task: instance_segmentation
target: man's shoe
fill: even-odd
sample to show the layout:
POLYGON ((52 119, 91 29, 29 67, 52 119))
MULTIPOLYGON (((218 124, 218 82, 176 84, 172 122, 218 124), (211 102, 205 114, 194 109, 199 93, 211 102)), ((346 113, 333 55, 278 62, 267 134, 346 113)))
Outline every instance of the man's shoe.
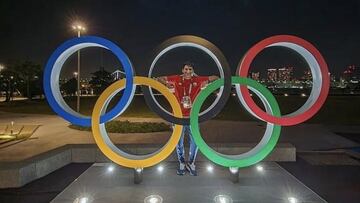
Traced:
POLYGON ((195 176, 197 176, 197 173, 196 168, 194 163, 191 164, 187 163, 186 166, 187 171, 189 171, 190 175, 195 176))
POLYGON ((186 172, 185 165, 184 163, 180 163, 179 168, 177 170, 177 175, 182 175, 180 176, 185 175, 186 172))

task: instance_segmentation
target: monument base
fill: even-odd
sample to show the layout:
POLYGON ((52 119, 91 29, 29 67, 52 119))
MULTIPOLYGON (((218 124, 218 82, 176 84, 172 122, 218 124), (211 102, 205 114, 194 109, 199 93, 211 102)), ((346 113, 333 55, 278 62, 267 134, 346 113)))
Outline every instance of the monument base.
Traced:
POLYGON ((163 202, 219 202, 223 203, 234 202, 301 202, 327 202, 274 162, 263 162, 248 168, 239 169, 238 174, 239 178, 237 183, 233 182, 234 174, 227 168, 216 166, 208 162, 197 162, 198 176, 192 176, 188 173, 183 176, 176 176, 177 162, 164 162, 156 166, 142 170, 142 175, 143 181, 139 184, 134 184, 134 170, 125 168, 109 163, 95 163, 63 191, 52 201, 54 203, 67 202, 84 202, 88 203, 103 202, 111 203, 126 202, 154 202, 158 203, 163 202))

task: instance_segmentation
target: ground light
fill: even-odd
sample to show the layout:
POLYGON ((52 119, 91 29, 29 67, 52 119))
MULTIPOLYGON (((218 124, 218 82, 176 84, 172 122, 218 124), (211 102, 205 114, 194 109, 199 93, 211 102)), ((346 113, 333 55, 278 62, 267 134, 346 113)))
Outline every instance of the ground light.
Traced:
POLYGON ((257 171, 262 172, 264 170, 263 166, 259 165, 256 167, 257 171))
POLYGON ((144 199, 144 203, 162 203, 163 201, 162 197, 158 195, 151 195, 149 196, 144 199))
POLYGON ((84 197, 80 198, 80 199, 79 203, 87 203, 89 199, 87 197, 84 197))
POLYGON ((288 197, 289 202, 292 203, 296 203, 299 201, 294 197, 288 197))
POLYGON ((90 201, 89 197, 83 196, 81 197, 79 197, 75 199, 73 203, 89 203, 90 201))
POLYGON ((234 167, 230 167, 229 169, 232 174, 236 174, 238 172, 238 168, 234 167))
POLYGON ((157 168, 158 173, 159 172, 162 172, 164 169, 165 168, 161 165, 160 164, 157 168))
POLYGON ((115 168, 113 165, 109 165, 107 168, 108 173, 109 172, 113 172, 115 168))
POLYGON ((239 168, 235 167, 229 167, 230 173, 230 180, 234 183, 238 183, 239 181, 239 168))
POLYGON ((143 176, 143 168, 136 168, 134 171, 134 183, 136 184, 140 184, 142 182, 143 176))
POLYGON ((219 195, 215 197, 214 200, 215 203, 231 203, 233 202, 232 198, 226 195, 219 195))
POLYGON ((212 173, 214 169, 212 165, 208 165, 206 168, 208 172, 212 173))

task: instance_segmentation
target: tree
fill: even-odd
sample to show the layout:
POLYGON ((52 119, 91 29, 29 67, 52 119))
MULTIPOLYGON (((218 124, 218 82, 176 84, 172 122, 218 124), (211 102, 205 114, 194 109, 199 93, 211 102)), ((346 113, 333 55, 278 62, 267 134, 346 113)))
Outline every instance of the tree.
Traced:
POLYGON ((31 90, 31 95, 39 95, 40 99, 41 99, 44 94, 43 87, 43 74, 42 70, 39 74, 39 75, 34 76, 34 80, 30 83, 30 87, 32 87, 31 90))
POLYGON ((77 90, 77 79, 75 78, 71 78, 71 79, 66 82, 67 83, 62 84, 60 88, 62 92, 63 91, 66 95, 75 95, 75 94, 77 90))
POLYGON ((114 82, 114 80, 110 72, 108 72, 102 68, 100 70, 93 73, 91 74, 93 75, 91 81, 90 79, 89 83, 92 87, 94 89, 94 93, 97 94, 101 94, 108 86, 114 82))
POLYGON ((0 76, 0 88, 1 92, 5 92, 5 101, 7 102, 11 101, 10 100, 13 96, 14 92, 19 84, 20 82, 17 73, 10 69, 5 69, 1 71, 0 76))
POLYGON ((28 60, 22 62, 14 64, 15 65, 10 66, 10 70, 11 69, 18 74, 19 79, 23 81, 25 85, 24 91, 24 96, 28 97, 28 99, 32 99, 33 93, 34 93, 36 89, 41 91, 41 92, 37 91, 41 96, 42 92, 42 86, 41 81, 42 77, 42 69, 41 65, 40 65, 28 60))

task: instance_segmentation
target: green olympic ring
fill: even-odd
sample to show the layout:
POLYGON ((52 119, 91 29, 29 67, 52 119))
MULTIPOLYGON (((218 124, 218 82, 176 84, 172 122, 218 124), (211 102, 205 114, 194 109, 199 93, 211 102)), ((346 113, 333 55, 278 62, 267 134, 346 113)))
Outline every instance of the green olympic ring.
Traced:
MULTIPOLYGON (((193 138, 200 151, 210 160, 215 163, 227 167, 246 167, 257 163, 264 159, 268 155, 269 155, 274 148, 280 136, 281 126, 270 123, 268 123, 265 134, 260 142, 248 152, 238 155, 226 155, 215 151, 205 142, 201 135, 198 124, 199 114, 202 105, 208 96, 223 85, 224 81, 223 79, 219 79, 209 84, 204 90, 203 89, 196 98, 193 104, 190 116, 190 126, 193 138)), ((275 98, 268 89, 256 81, 248 78, 232 76, 232 84, 247 85, 254 93, 258 95, 265 106, 267 112, 270 112, 274 116, 280 117, 281 115, 279 106, 275 98)))

